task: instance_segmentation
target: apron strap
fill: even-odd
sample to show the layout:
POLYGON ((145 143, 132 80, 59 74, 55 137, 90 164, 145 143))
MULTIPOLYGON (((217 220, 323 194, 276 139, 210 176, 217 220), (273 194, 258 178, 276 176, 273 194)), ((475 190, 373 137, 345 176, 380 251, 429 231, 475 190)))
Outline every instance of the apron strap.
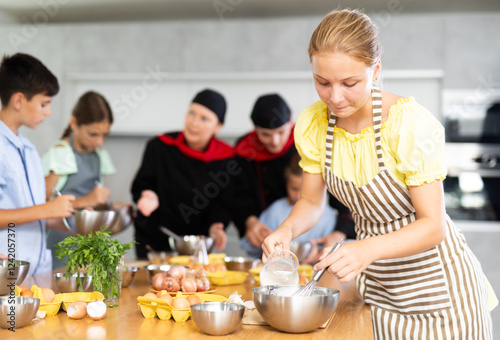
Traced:
MULTIPOLYGON (((381 131, 382 109, 382 98, 380 89, 374 85, 373 85, 371 90, 372 94, 372 102, 373 122, 375 138, 375 143, 379 169, 381 171, 385 170, 385 164, 383 160, 381 144, 381 131)), ((331 170, 331 164, 333 144, 333 137, 334 129, 336 122, 336 116, 330 111, 329 120, 326 136, 326 148, 325 167, 331 170)))
POLYGON ((382 99, 381 92, 379 88, 373 85, 371 90, 372 94, 373 125, 374 127, 375 141, 376 151, 378 160, 379 170, 381 171, 385 170, 385 165, 383 160, 381 144, 381 131, 382 109, 382 99))

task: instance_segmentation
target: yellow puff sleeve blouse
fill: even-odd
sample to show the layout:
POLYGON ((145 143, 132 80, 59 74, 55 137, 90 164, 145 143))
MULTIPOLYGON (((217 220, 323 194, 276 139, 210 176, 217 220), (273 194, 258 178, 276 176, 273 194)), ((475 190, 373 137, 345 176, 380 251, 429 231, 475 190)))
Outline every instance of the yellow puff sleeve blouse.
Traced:
MULTIPOLYGON (((397 103, 390 107, 388 118, 381 126, 381 143, 384 162, 387 169, 404 186, 417 186, 446 178, 447 171, 444 161, 444 128, 436 118, 427 110, 418 104, 413 97, 399 99, 397 103)), ((338 127, 334 129, 332 157, 332 170, 335 175, 345 180, 352 181, 359 187, 364 186, 377 175, 379 171, 375 147, 374 126, 369 126, 357 134, 352 134, 338 127)), ((319 100, 305 109, 298 118, 294 131, 295 143, 301 158, 300 165, 304 171, 315 174, 322 173, 324 179, 325 147, 326 130, 328 123, 328 113, 326 105, 319 100)))

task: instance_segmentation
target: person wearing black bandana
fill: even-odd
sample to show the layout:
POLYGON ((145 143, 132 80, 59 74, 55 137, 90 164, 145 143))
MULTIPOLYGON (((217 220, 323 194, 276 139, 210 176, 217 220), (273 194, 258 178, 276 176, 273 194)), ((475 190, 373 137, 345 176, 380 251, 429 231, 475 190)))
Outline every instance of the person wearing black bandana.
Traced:
POLYGON ((149 244, 154 250, 170 250, 168 237, 159 230, 159 226, 165 226, 178 235, 205 235, 213 238, 218 250, 224 249, 227 239, 225 229, 229 223, 233 197, 234 177, 238 170, 233 148, 214 137, 223 126, 226 109, 226 102, 223 96, 215 91, 206 88, 195 96, 186 113, 185 126, 182 131, 166 133, 153 138, 147 144, 140 167, 132 184, 131 191, 138 210, 135 225, 136 252, 139 259, 148 256, 145 246, 149 244))
MULTIPOLYGON (((267 94, 259 97, 255 103, 251 115, 251 119, 254 125, 254 130, 238 139, 235 148, 236 159, 243 172, 237 178, 235 201, 235 210, 233 216, 233 220, 238 230, 240 237, 245 237, 252 245, 260 247, 263 241, 271 232, 269 228, 258 220, 258 216, 277 199, 287 196, 285 181, 283 175, 285 167, 293 156, 297 154, 294 142, 294 125, 292 121, 290 108, 281 96, 277 94, 267 94)), ((328 245, 344 237, 355 238, 354 223, 348 209, 330 195, 330 205, 339 211, 335 232, 325 237, 312 242, 314 243, 328 245)))

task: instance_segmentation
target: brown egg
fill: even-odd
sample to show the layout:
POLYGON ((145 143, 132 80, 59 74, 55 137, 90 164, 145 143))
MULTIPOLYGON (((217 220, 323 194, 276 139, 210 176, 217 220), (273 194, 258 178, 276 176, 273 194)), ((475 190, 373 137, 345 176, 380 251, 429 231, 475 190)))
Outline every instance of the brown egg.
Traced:
POLYGON ((30 290, 23 290, 22 292, 21 290, 20 296, 25 297, 33 297, 33 292, 30 290))
POLYGON ((31 289, 26 286, 21 286, 19 287, 21 291, 21 292, 26 290, 30 290, 31 289))
POLYGON ((67 316, 73 319, 81 319, 87 315, 87 304, 83 301, 76 301, 71 303, 70 303, 67 309, 67 316))
POLYGON ((148 293, 147 293, 142 297, 146 298, 150 298, 155 299, 157 298, 155 294, 150 292, 148 293))
POLYGON ((201 303, 201 299, 196 295, 193 294, 193 295, 186 296, 188 297, 186 298, 190 305, 191 306, 195 305, 196 304, 201 303))
POLYGON ((175 309, 189 309, 190 307, 190 305, 187 299, 183 297, 177 297, 173 302, 172 307, 175 309))
POLYGON ((55 297, 55 294, 53 290, 49 288, 44 287, 40 287, 42 291, 42 293, 47 304, 48 303, 52 303, 55 297))
POLYGON ((172 296, 171 295, 167 293, 168 294, 164 294, 159 297, 159 298, 164 300, 168 302, 171 306, 172 305, 174 300, 172 296))
POLYGON ((208 265, 204 265, 204 268, 206 272, 215 272, 215 268, 213 264, 206 264, 208 265))
POLYGON ((214 264, 215 271, 227 272, 227 268, 225 264, 221 263, 216 263, 218 264, 214 264))

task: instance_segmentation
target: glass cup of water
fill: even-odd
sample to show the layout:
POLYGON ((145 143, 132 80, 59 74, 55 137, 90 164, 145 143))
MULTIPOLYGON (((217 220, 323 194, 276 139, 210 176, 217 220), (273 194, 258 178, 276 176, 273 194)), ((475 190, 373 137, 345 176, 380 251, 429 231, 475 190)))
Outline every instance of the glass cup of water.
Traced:
POLYGON ((260 282, 262 286, 269 285, 298 285, 299 279, 298 271, 299 263, 297 256, 291 251, 278 248, 271 252, 267 260, 267 262, 263 267, 260 273, 260 282))

